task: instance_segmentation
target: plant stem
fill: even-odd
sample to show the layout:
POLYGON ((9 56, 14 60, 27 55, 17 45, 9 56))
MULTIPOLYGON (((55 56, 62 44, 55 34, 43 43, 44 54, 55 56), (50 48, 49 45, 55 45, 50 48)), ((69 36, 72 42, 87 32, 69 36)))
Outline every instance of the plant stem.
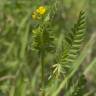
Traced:
POLYGON ((41 73, 42 77, 41 75, 42 85, 42 96, 45 96, 45 89, 44 91, 45 84, 44 71, 44 57, 42 52, 41 57, 41 73))
POLYGON ((41 39, 40 37, 41 41, 41 47, 40 52, 41 50, 40 54, 40 58, 41 62, 40 60, 41 64, 41 78, 42 82, 41 80, 42 84, 42 88, 41 86, 42 90, 42 96, 45 96, 45 92, 44 87, 45 89, 45 84, 44 71, 44 54, 45 56, 44 51, 44 42, 43 38, 44 40, 43 35, 43 30, 41 33, 41 39))

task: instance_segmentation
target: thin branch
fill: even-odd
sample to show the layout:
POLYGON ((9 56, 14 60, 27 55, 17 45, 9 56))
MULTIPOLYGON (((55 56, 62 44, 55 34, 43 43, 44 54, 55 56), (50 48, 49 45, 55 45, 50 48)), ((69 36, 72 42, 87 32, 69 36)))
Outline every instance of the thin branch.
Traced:
POLYGON ((0 77, 0 83, 2 81, 9 80, 13 80, 17 77, 10 75, 9 77, 8 75, 6 76, 0 77))

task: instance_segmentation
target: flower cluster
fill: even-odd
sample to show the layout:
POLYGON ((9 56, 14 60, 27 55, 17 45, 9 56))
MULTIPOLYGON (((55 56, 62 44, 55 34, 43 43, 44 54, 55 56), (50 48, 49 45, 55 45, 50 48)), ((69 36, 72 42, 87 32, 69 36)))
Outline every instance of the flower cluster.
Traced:
POLYGON ((35 10, 32 14, 32 18, 35 19, 40 19, 42 16, 43 15, 45 14, 46 10, 47 9, 43 6, 41 6, 35 10))

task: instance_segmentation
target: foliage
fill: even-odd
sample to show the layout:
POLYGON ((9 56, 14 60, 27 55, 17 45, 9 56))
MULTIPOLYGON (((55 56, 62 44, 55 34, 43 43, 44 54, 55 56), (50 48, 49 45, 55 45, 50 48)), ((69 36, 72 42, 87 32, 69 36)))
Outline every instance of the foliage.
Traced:
MULTIPOLYGON (((89 51, 92 50, 93 44, 94 46, 95 38, 96 34, 94 33, 88 42, 87 40, 88 40, 85 35, 89 33, 87 32, 86 34, 86 28, 88 32, 88 30, 91 28, 87 28, 92 22, 87 25, 86 22, 87 15, 85 14, 84 9, 80 10, 80 6, 82 6, 82 0, 77 4, 76 0, 62 0, 51 0, 47 1, 47 0, 41 2, 40 0, 27 0, 29 1, 23 0, 24 1, 18 0, 3 0, 0 9, 0 66, 0 96, 56 96, 95 96, 96 94, 96 86, 94 82, 96 82, 95 78, 93 84, 91 79, 90 81, 90 76, 86 76, 90 73, 88 73, 92 68, 95 69, 96 60, 95 55, 93 61, 92 60, 87 64, 86 60, 89 51), (36 14, 37 18, 32 18, 32 17, 39 8, 40 10, 36 14), (79 5, 78 8, 77 7, 76 9, 77 5, 79 5), (76 11, 77 9, 76 14, 75 13, 75 9, 76 11), (72 30, 70 30, 72 26, 72 30), (75 22, 74 27, 73 25, 75 22), (78 19, 73 19, 76 18, 78 19)), ((95 74, 94 69, 91 73, 95 74)))

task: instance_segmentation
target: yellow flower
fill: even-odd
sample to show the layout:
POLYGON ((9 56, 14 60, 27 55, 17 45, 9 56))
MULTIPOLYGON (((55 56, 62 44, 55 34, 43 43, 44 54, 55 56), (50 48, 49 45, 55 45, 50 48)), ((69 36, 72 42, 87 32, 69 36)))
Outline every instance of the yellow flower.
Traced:
POLYGON ((35 10, 32 14, 32 19, 41 19, 42 16, 40 15, 44 15, 46 11, 46 8, 42 6, 41 6, 35 10))
POLYGON ((34 14, 32 14, 32 18, 35 19, 36 19, 36 15, 34 14))
POLYGON ((46 10, 46 8, 42 6, 41 6, 35 11, 41 15, 45 14, 46 10))
POLYGON ((34 11, 32 14, 32 18, 35 19, 36 19, 36 13, 34 11))

